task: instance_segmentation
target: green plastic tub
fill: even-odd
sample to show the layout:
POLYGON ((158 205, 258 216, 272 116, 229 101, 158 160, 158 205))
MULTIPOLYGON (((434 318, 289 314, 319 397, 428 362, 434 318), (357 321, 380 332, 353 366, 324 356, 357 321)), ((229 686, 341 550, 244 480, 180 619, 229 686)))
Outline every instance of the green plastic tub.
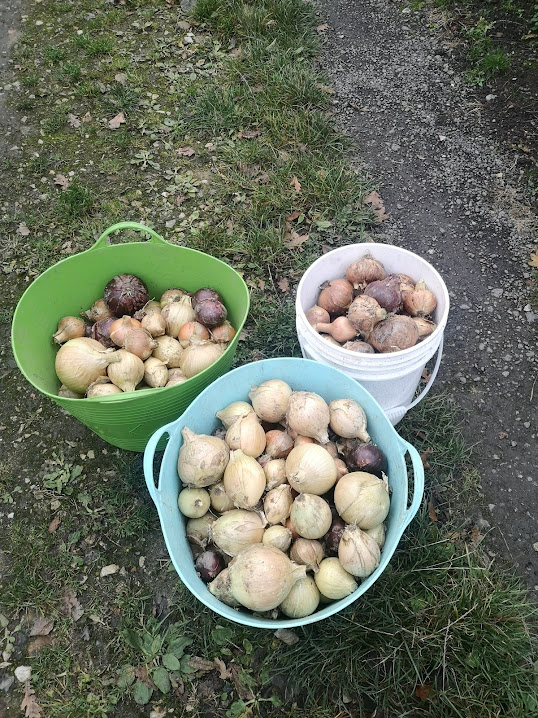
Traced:
POLYGON ((150 437, 161 426, 177 418, 201 391, 231 367, 241 330, 248 314, 249 296, 246 284, 237 272, 224 262, 198 251, 170 244, 152 230, 136 222, 122 222, 107 229, 90 249, 61 261, 41 274, 24 293, 17 306, 12 323, 12 343, 14 355, 21 372, 31 384, 109 443, 120 448, 135 451, 143 451, 150 437), (71 399, 58 397, 59 382, 54 369, 57 347, 52 340, 59 318, 68 315, 76 315, 88 309, 96 299, 102 296, 105 284, 118 273, 131 273, 141 277, 148 287, 150 297, 159 297, 168 288, 177 286, 193 291, 208 285, 220 293, 228 310, 228 318, 238 332, 220 359, 201 373, 182 384, 170 387, 146 389, 128 393, 88 399, 71 399), (151 236, 147 242, 132 242, 110 245, 105 241, 107 236, 119 229, 134 229, 151 236))

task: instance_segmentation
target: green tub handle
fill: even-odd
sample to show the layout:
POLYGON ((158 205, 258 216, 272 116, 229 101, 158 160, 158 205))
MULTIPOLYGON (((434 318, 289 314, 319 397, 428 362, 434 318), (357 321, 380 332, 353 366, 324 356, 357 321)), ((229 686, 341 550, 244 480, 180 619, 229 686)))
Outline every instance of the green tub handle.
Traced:
POLYGON ((149 493, 158 510, 160 509, 160 488, 155 483, 153 468, 153 461, 157 446, 163 435, 166 433, 170 434, 173 423, 171 423, 163 426, 154 433, 149 440, 144 453, 143 464, 143 470, 146 483, 149 493))
POLYGON ((410 455, 414 474, 414 489, 413 498, 411 504, 404 513, 404 528, 407 527, 414 517, 420 507, 424 491, 424 467, 422 461, 418 452, 413 445, 401 439, 401 441, 404 451, 404 455, 407 451, 410 455))
POLYGON ((162 237, 152 229, 137 222, 125 221, 127 222, 121 222, 113 225, 104 231, 91 248, 91 250, 100 249, 107 246, 106 237, 118 230, 123 229, 133 229, 150 235, 150 242, 159 243, 168 245, 169 243, 162 237))

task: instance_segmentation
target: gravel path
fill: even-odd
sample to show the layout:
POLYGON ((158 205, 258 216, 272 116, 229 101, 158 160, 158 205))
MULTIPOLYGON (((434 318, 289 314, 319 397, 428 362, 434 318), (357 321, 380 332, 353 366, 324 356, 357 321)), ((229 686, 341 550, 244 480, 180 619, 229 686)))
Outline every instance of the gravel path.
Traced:
POLYGON ((538 351, 536 347, 538 316, 530 306, 528 254, 538 248, 532 231, 537 219, 517 194, 516 158, 497 145, 482 106, 488 101, 479 102, 466 88, 454 60, 450 38, 439 29, 430 31, 432 19, 386 0, 333 0, 322 5, 322 12, 329 20, 325 65, 336 93, 333 108, 341 127, 357 144, 357 163, 381 181, 380 192, 390 217, 378 234, 379 240, 403 246, 427 258, 441 273, 449 288, 452 306, 445 342, 445 353, 437 382, 438 388, 447 388, 466 414, 465 435, 474 448, 473 459, 482 476, 484 503, 470 518, 487 538, 489 551, 507 557, 538 598, 538 515, 532 510, 538 495, 538 409, 538 351))

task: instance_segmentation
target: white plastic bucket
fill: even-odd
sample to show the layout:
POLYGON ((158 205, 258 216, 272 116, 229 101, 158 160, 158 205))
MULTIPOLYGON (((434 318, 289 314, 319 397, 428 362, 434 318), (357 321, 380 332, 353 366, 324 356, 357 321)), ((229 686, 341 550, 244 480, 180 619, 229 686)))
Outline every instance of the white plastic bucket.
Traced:
POLYGON ((439 369, 443 345, 443 336, 449 313, 449 298, 446 286, 440 275, 428 262, 412 252, 395 246, 377 243, 362 243, 339 248, 324 255, 311 265, 302 278, 298 286, 296 304, 296 324, 298 337, 303 356, 337 368, 354 378, 374 396, 393 425, 399 422, 410 408, 418 403, 430 389, 439 369), (305 312, 316 304, 321 285, 328 280, 345 277, 347 266, 368 253, 382 262, 388 273, 405 273, 417 281, 423 279, 430 290, 436 295, 437 305, 433 318, 437 326, 433 333, 411 348, 386 354, 367 354, 355 353, 325 341, 313 328, 306 319, 305 312), (437 351, 437 359, 429 380, 420 395, 413 399, 425 366, 437 351))

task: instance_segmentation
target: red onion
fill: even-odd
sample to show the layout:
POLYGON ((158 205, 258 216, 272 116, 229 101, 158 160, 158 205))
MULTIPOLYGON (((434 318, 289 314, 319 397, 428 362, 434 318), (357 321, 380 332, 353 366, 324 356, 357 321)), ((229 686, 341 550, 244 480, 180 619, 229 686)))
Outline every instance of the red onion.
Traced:
POLYGON ((225 567, 225 563, 222 555, 213 550, 206 550, 197 557, 195 563, 195 569, 204 583, 210 583, 225 567))
POLYGON ((101 319, 94 323, 91 327, 90 337, 95 340, 98 341, 106 347, 116 347, 110 336, 110 330, 112 325, 116 320, 115 316, 101 319))
POLYGON ((222 303, 222 299, 220 295, 217 291, 210 288, 201 288, 194 293, 192 297, 192 304, 195 309, 197 304, 209 299, 217 301, 222 303))
POLYGON ((399 278, 395 275, 389 275, 386 279, 374 281, 367 285, 364 291, 364 294, 373 298, 378 302, 378 304, 388 312, 396 312, 401 308, 402 300, 400 289, 400 283, 399 278))
POLYGON ((227 311, 225 306, 219 300, 211 299, 205 299, 207 300, 200 301, 194 306, 197 321, 205 326, 209 328, 217 327, 225 321, 227 316, 227 311))
POLYGON ((112 278, 105 287, 104 296, 105 301, 110 310, 117 316, 132 315, 138 310, 142 309, 149 300, 148 290, 143 281, 134 275, 128 274, 121 274, 112 278))
POLYGON ((325 537, 325 550, 328 555, 336 555, 338 551, 338 546, 339 544, 346 526, 345 522, 340 518, 335 518, 332 522, 331 526, 325 537))
POLYGON ((385 454, 376 445, 369 443, 359 443, 351 446, 345 453, 346 462, 350 468, 358 471, 362 471, 376 475, 378 478, 382 478, 382 472, 387 473, 387 459, 385 454))

